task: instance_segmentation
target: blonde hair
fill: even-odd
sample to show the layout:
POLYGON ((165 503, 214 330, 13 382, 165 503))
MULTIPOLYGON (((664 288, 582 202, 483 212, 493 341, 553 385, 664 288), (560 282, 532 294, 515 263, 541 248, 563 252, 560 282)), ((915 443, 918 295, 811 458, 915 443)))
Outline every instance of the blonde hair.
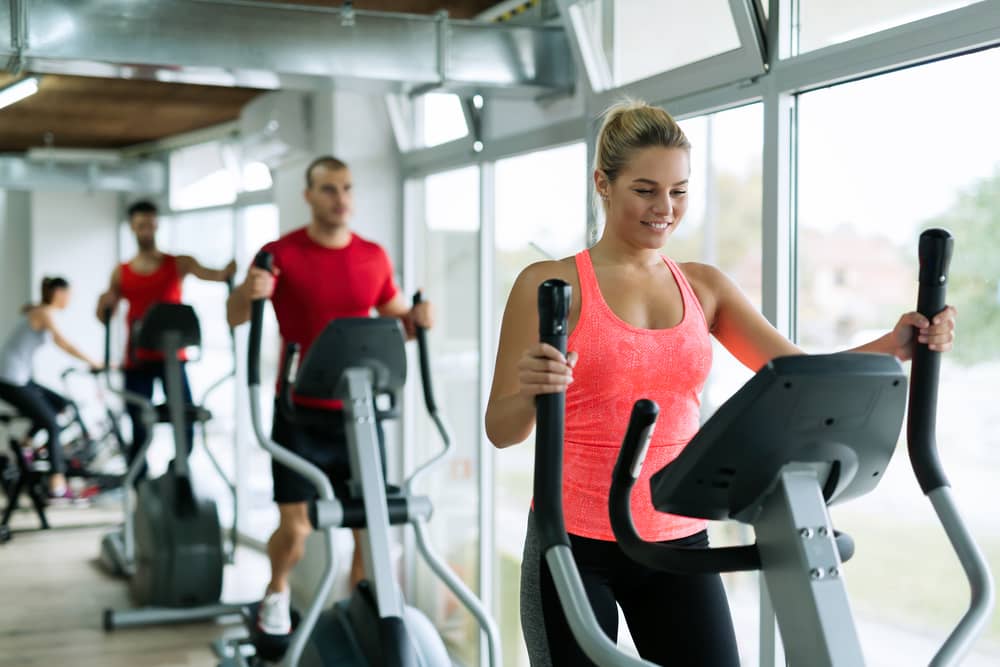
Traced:
POLYGON ((627 98, 610 106, 603 114, 604 120, 597 138, 594 163, 594 169, 603 172, 610 183, 614 182, 638 150, 649 147, 679 148, 690 151, 691 145, 683 131, 671 115, 661 108, 650 105, 644 101, 627 98))

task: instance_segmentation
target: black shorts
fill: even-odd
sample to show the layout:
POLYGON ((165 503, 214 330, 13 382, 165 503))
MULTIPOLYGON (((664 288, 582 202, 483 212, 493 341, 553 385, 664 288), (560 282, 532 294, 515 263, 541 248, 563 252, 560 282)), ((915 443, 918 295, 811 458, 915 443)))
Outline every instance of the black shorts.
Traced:
MULTIPOLYGON (((271 436, 274 441, 315 464, 325 472, 332 485, 336 498, 343 499, 350 497, 349 482, 351 475, 344 415, 343 411, 323 411, 329 418, 329 425, 320 426, 291 424, 284 416, 276 402, 271 436)), ((306 502, 318 497, 318 491, 310 480, 272 459, 272 473, 275 502, 280 504, 306 502)), ((385 473, 385 453, 384 436, 381 424, 377 422, 377 430, 382 463, 383 477, 385 473)))

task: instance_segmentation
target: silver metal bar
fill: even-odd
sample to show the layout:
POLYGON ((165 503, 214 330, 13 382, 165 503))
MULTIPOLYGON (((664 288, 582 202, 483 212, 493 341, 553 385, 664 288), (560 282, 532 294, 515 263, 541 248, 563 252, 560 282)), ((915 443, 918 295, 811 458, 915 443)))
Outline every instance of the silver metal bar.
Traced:
MULTIPOLYGON (((295 632, 281 663, 282 667, 296 667, 315 627, 327 599, 333 587, 336 573, 336 550, 334 530, 323 531, 323 543, 326 561, 320 583, 315 592, 315 596, 295 632)), ((273 442, 263 431, 260 410, 260 385, 253 384, 249 386, 251 420, 255 434, 262 448, 270 454, 275 461, 290 468, 308 479, 314 485, 321 500, 334 500, 333 488, 325 473, 316 466, 307 460, 273 442)))
POLYGON ((352 367, 345 370, 336 395, 343 400, 352 481, 360 482, 366 518, 366 538, 361 544, 366 572, 372 581, 378 612, 381 617, 403 618, 404 602, 394 576, 390 556, 389 516, 378 440, 370 369, 352 367))
MULTIPOLYGON (((568 71, 569 49, 564 30, 559 26, 494 24, 421 15, 354 10, 354 22, 341 21, 340 9, 259 2, 178 0, 168 3, 121 0, 35 0, 31 3, 32 19, 28 32, 31 47, 23 52, 31 71, 134 78, 271 89, 314 89, 332 82, 361 89, 403 92, 407 86, 441 82, 441 61, 447 88, 491 88, 499 94, 531 95, 572 87, 572 73, 568 71), (447 45, 440 43, 446 33, 447 45)), ((0 46, 0 55, 13 55, 17 51, 0 46)))
POLYGON ((419 551, 429 566, 476 619, 486 637, 489 660, 488 664, 494 667, 502 667, 502 652, 499 631, 495 623, 481 601, 474 594, 434 551, 428 539, 425 521, 421 518, 414 518, 411 522, 419 551))
POLYGON ((970 650, 977 637, 984 631, 991 617, 995 602, 994 581, 987 562, 962 518, 949 487, 941 487, 927 494, 964 570, 970 586, 970 601, 968 609, 929 664, 933 667, 942 667, 959 664, 970 650))
POLYGON ((843 573, 832 527, 815 470, 806 465, 789 464, 782 470, 775 489, 764 502, 760 516, 753 524, 768 592, 772 598, 787 658, 790 664, 818 667, 856 667, 865 663, 843 579, 843 573))
POLYGON ((165 171, 159 163, 149 160, 125 162, 113 165, 100 165, 94 168, 89 163, 69 163, 53 161, 39 161, 22 157, 9 155, 0 157, 0 188, 29 190, 42 188, 56 190, 92 192, 96 190, 107 191, 155 193, 165 193, 165 171))
POLYGON ((188 608, 151 607, 108 612, 108 626, 116 629, 121 628, 168 624, 175 624, 204 621, 223 616, 240 614, 244 605, 236 604, 215 604, 198 607, 188 608))
POLYGON ((577 642, 586 655, 600 667, 656 667, 653 663, 638 658, 634 658, 620 651, 612 640, 608 638, 597 621, 581 580, 570 547, 563 545, 556 545, 545 551, 545 559, 553 579, 565 616, 577 642))
POLYGON ((164 387, 174 439, 175 449, 175 455, 173 464, 176 474, 183 479, 190 479, 189 457, 193 444, 187 440, 186 426, 186 401, 182 395, 181 388, 183 381, 180 363, 177 357, 180 347, 180 333, 175 331, 166 331, 163 336, 165 385, 164 387))

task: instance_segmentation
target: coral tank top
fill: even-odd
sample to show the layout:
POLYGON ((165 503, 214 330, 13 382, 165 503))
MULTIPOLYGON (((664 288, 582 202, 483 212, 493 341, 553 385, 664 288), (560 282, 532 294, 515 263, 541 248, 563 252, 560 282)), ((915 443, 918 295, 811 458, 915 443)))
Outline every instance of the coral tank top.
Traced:
POLYGON ((567 532, 592 539, 615 541, 607 508, 612 474, 634 402, 642 397, 654 400, 661 409, 640 476, 632 494, 632 512, 638 532, 647 541, 663 541, 689 536, 707 527, 704 520, 656 512, 651 502, 649 478, 677 456, 699 429, 700 401, 699 395, 711 368, 712 350, 708 327, 699 301, 679 267, 670 258, 664 257, 683 299, 683 315, 679 325, 666 329, 639 329, 616 317, 602 296, 588 250, 577 254, 575 260, 579 277, 581 305, 579 320, 568 339, 568 350, 578 352, 579 358, 566 394, 563 495, 567 532))

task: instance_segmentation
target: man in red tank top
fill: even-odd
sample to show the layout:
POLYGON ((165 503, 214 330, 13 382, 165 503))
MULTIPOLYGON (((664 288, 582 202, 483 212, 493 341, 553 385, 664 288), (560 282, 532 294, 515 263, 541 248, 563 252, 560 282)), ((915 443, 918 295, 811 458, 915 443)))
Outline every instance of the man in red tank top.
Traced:
MULTIPOLYGON (((408 335, 412 337, 415 325, 431 327, 429 302, 411 308, 395 283, 392 265, 384 249, 354 233, 348 225, 353 210, 351 173, 345 163, 330 156, 316 159, 307 169, 305 197, 313 215, 309 225, 291 232, 261 248, 274 256, 273 274, 251 267, 244 283, 234 290, 228 302, 229 325, 236 326, 249 320, 252 299, 271 298, 284 346, 293 341, 302 347, 302 355, 333 318, 370 316, 373 309, 381 316, 401 318, 408 335)), ((279 507, 279 525, 267 544, 273 573, 258 618, 259 628, 269 634, 278 635, 290 632, 288 575, 303 554, 305 539, 312 530, 305 503, 318 495, 310 482, 282 465, 272 462, 274 497, 279 507)), ((325 469, 339 497, 346 497, 349 468, 346 436, 339 404, 309 405, 335 410, 340 419, 338 428, 317 430, 289 424, 277 408, 274 412, 272 439, 325 469)), ((354 584, 364 576, 359 549, 355 549, 351 577, 354 584)))
MULTIPOLYGON (((175 256, 162 252, 157 248, 155 235, 158 227, 156 206, 148 201, 139 201, 130 206, 127 213, 130 226, 135 236, 138 252, 132 259, 119 265, 113 270, 108 290, 100 295, 97 306, 97 318, 105 323, 108 310, 113 313, 122 299, 127 301, 127 342, 123 362, 125 389, 151 399, 155 380, 165 383, 162 355, 152 350, 134 349, 131 343, 133 327, 155 303, 181 303, 182 281, 188 275, 193 275, 203 280, 224 282, 235 273, 235 262, 231 261, 225 268, 216 270, 203 267, 194 257, 183 255, 175 256)), ((146 437, 146 428, 140 417, 138 408, 129 403, 127 410, 132 423, 133 443, 129 458, 130 464, 136 448, 146 437)), ((182 387, 186 401, 191 402, 191 394, 183 364, 181 368, 182 387)), ((191 450, 193 428, 190 422, 187 426, 188 454, 191 450)), ((146 474, 144 469, 137 479, 141 479, 146 474)))

